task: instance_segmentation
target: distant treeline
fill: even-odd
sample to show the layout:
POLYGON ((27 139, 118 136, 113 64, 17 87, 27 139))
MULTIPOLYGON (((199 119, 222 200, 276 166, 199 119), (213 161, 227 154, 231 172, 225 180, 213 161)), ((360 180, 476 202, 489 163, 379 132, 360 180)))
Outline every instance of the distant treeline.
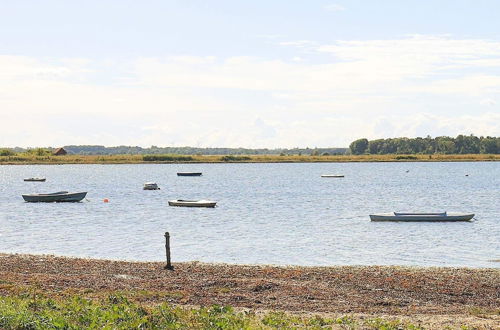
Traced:
POLYGON ((414 138, 394 138, 371 140, 370 141, 365 138, 354 141, 350 144, 349 149, 351 153, 355 155, 368 154, 464 154, 500 154, 500 137, 479 137, 472 135, 459 135, 455 138, 443 136, 433 138, 429 136, 424 138, 420 137, 414 138))
POLYGON ((187 147, 162 147, 152 146, 148 148, 144 148, 136 146, 126 146, 108 147, 96 145, 69 145, 63 147, 69 154, 90 155, 116 155, 120 154, 141 155, 161 155, 166 154, 189 155, 281 155, 332 155, 345 154, 348 148, 304 148, 282 149, 266 149, 230 148, 209 148, 187 147))
MULTIPOLYGON (((479 137, 472 135, 459 135, 455 138, 443 136, 433 138, 429 136, 425 137, 409 138, 404 137, 370 140, 363 138, 352 142, 348 148, 284 148, 272 149, 264 148, 260 149, 240 148, 211 148, 189 147, 161 147, 153 146, 146 148, 135 146, 125 146, 107 147, 99 145, 68 145, 63 147, 69 154, 78 155, 146 155, 150 156, 159 155, 277 155, 285 156, 302 155, 320 156, 351 154, 355 155, 370 154, 374 155, 395 154, 500 154, 500 137, 479 137)), ((10 156, 18 154, 24 154, 42 156, 50 154, 56 149, 52 147, 44 148, 0 148, 0 156, 10 156)), ((156 157, 149 157, 151 161, 156 157)))

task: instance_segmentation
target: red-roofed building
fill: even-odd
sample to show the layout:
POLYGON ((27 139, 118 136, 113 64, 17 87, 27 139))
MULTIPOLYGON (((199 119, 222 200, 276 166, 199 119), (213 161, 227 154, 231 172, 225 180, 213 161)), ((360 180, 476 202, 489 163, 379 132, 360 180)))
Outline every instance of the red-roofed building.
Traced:
POLYGON ((63 148, 62 147, 57 149, 53 152, 53 155, 59 156, 62 155, 66 155, 67 153, 67 151, 63 148))

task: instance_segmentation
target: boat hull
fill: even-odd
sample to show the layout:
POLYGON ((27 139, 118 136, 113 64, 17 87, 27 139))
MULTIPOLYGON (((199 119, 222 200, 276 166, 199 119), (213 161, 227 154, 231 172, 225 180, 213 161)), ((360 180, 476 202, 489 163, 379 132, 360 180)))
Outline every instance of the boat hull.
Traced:
POLYGON ((377 214, 369 215, 372 222, 373 221, 385 221, 408 222, 450 222, 471 221, 475 214, 450 213, 444 214, 434 213, 398 213, 387 213, 385 214, 377 214))
POLYGON ((169 206, 190 207, 200 207, 213 208, 215 207, 217 202, 213 201, 203 200, 170 200, 172 201, 168 201, 169 206))
POLYGON ((23 199, 27 202, 33 202, 31 203, 40 202, 79 202, 85 198, 87 192, 80 192, 76 193, 52 194, 30 194, 22 195, 23 199))
POLYGON ((179 172, 178 171, 177 176, 201 176, 202 174, 202 172, 179 172))
POLYGON ((160 189, 156 183, 152 182, 148 182, 143 185, 143 190, 160 190, 160 189))

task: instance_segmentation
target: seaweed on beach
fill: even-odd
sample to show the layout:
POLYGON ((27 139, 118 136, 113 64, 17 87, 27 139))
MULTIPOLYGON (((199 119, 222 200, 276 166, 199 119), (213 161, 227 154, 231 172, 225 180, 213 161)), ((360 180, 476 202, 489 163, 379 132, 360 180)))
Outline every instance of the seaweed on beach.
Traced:
POLYGON ((340 313, 344 314, 361 313, 403 316, 412 315, 452 315, 471 316, 484 315, 499 321, 500 291, 500 269, 432 268, 381 266, 289 267, 192 263, 174 263, 175 271, 163 270, 164 263, 154 262, 133 262, 71 258, 48 256, 0 254, 0 296, 41 294, 53 298, 77 295, 90 299, 101 299, 111 294, 119 294, 134 302, 149 305, 167 303, 176 305, 209 307, 215 305, 256 310, 268 310, 307 313, 340 313))

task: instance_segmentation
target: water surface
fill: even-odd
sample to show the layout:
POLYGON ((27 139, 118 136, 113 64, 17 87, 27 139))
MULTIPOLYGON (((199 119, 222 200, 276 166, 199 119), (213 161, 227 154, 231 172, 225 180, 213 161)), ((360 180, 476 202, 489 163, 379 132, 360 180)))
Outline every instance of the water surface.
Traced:
POLYGON ((308 265, 395 265, 500 267, 499 263, 491 260, 500 259, 500 207, 500 162, 471 162, 467 163, 311 163, 289 164, 151 164, 129 165, 0 165, 0 251, 131 260, 164 260, 164 231, 171 234, 173 260, 255 264, 308 265), (381 223, 369 221, 368 214, 392 211, 450 211, 475 213, 477 220, 469 223, 381 223), (24 193, 61 191, 88 191, 87 200, 81 203, 25 203, 20 195, 24 193), (168 199, 200 199, 216 199, 218 207, 214 209, 168 207, 168 199), (162 189, 158 191, 142 191, 142 183, 155 181, 162 189), (178 171, 202 171, 203 177, 176 177, 178 171), (46 183, 23 182, 24 177, 43 176, 48 179, 46 183), (321 178, 320 174, 344 174, 345 178, 321 178))

